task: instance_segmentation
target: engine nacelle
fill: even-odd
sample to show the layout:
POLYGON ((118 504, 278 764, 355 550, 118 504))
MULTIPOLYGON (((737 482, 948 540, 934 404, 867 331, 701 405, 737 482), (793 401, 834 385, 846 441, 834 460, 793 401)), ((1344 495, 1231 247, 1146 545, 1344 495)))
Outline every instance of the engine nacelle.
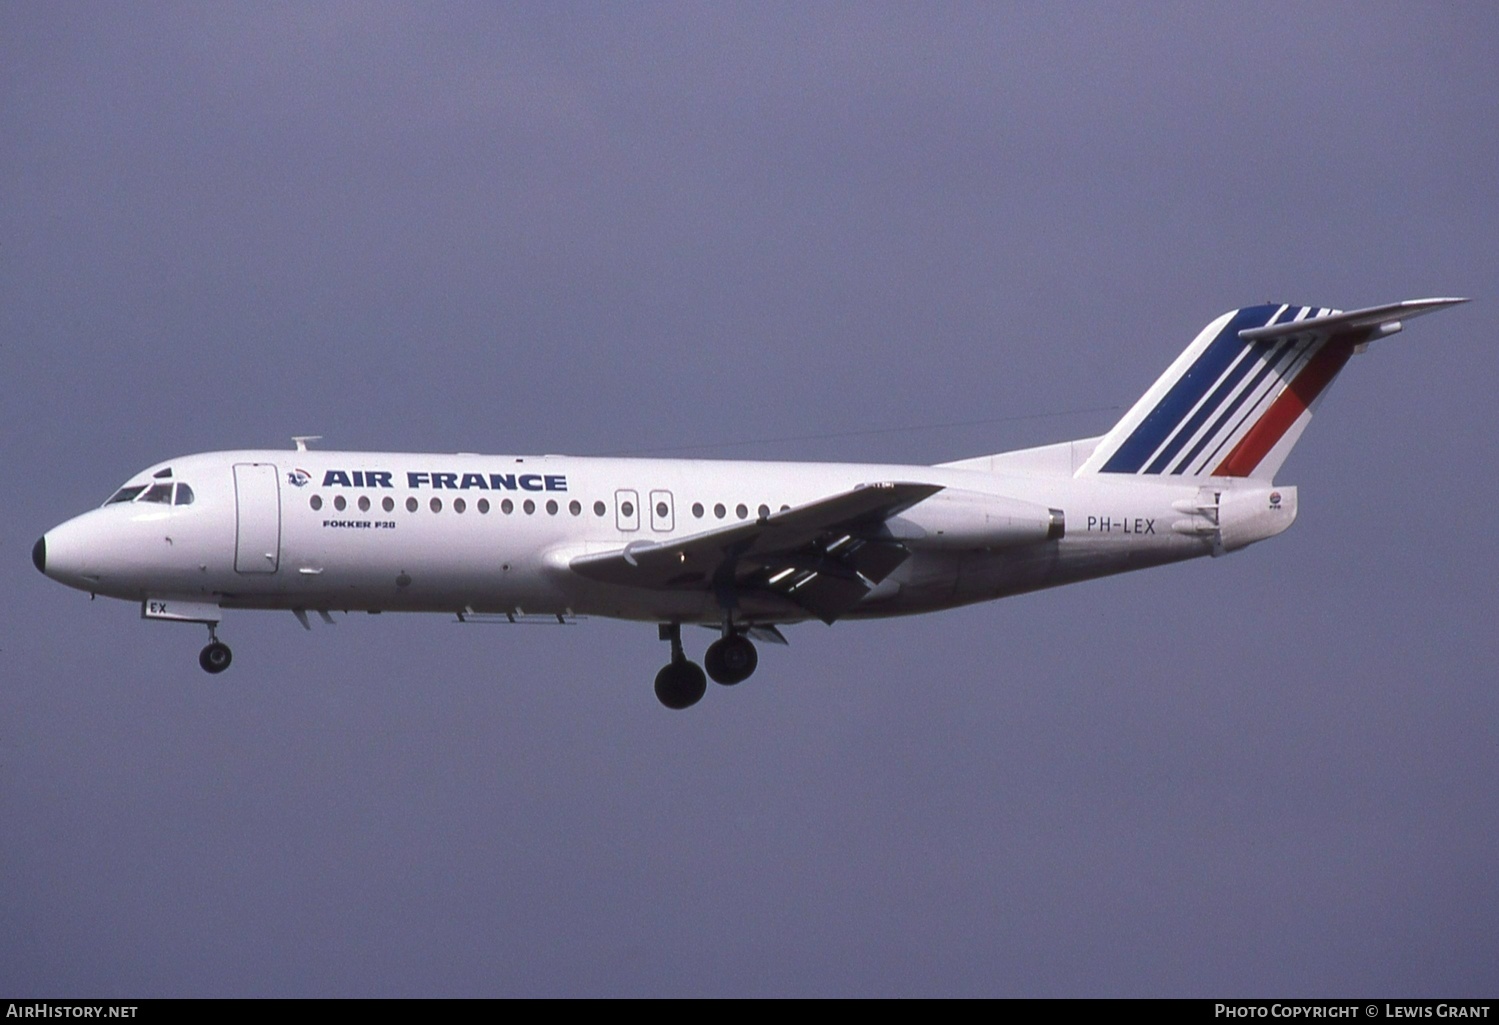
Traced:
POLYGON ((1065 518, 1062 511, 1006 497, 948 488, 924 500, 904 513, 887 521, 891 534, 911 547, 993 549, 1058 540, 1065 535, 1065 518))

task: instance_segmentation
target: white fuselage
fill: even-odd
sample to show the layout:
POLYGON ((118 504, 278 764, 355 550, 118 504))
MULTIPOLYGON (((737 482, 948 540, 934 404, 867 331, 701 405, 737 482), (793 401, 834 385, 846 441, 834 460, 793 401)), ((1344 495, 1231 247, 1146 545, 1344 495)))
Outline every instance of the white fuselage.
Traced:
POLYGON ((749 678, 759 661, 752 640, 785 643, 781 624, 916 614, 1232 550, 1283 532, 1297 517, 1297 492, 1273 482, 1329 384, 1353 355, 1418 317, 1465 301, 1434 297, 1348 311, 1271 302, 1231 311, 1210 322, 1106 435, 932 466, 306 451, 236 451, 187 456, 142 471, 99 508, 48 531, 33 547, 33 562, 46 575, 82 590, 140 602, 145 618, 207 623, 211 639, 198 658, 205 672, 223 672, 233 656, 214 631, 224 608, 290 609, 306 627, 309 611, 443 611, 467 617, 596 616, 657 622, 672 655, 655 679, 656 696, 670 709, 688 708, 703 696, 707 678, 728 686, 749 678), (721 631, 699 666, 686 656, 682 624, 703 623, 721 631))
MULTIPOLYGON (((44 539, 46 575, 82 590, 134 601, 184 601, 231 608, 580 615, 666 622, 719 622, 724 610, 711 588, 638 588, 588 579, 569 567, 576 557, 675 542, 881 481, 923 482, 943 489, 892 518, 886 528, 911 554, 845 614, 852 618, 925 612, 1232 549, 1283 530, 1295 516, 1295 490, 1257 482, 1104 475, 1074 476, 1062 469, 991 471, 946 467, 853 464, 252 450, 193 455, 160 463, 131 480, 147 487, 169 469, 168 480, 191 487, 190 502, 114 501, 48 531, 44 539), (1245 510, 1234 533, 1225 495, 1245 510), (1065 519, 1065 529, 1046 535, 1046 513, 1065 519)), ((808 618, 806 611, 771 593, 738 595, 737 619, 747 623, 786 623, 808 618)))

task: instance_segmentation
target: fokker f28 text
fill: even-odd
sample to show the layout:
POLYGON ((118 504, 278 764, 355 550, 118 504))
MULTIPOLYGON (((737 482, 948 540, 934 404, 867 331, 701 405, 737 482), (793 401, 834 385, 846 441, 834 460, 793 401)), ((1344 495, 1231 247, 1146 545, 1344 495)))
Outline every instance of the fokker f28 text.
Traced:
POLYGON ((362 453, 308 450, 218 452, 176 458, 141 471, 98 508, 55 527, 34 544, 33 562, 48 577, 83 591, 138 602, 146 619, 207 624, 210 639, 199 660, 211 674, 227 669, 232 654, 215 633, 224 609, 288 609, 307 627, 309 611, 328 619, 330 610, 447 612, 465 619, 600 616, 657 623, 672 655, 655 679, 655 694, 669 708, 686 708, 704 696, 707 679, 738 684, 757 668, 756 641, 785 643, 780 627, 803 621, 917 614, 1240 548, 1283 532, 1297 516, 1297 490, 1273 481, 1328 385, 1352 355, 1416 317, 1465 300, 1434 297, 1352 311, 1271 303, 1235 310, 1211 322, 1108 434, 933 466, 565 457, 362 453), (702 624, 719 632, 699 667, 683 652, 682 624, 702 624))

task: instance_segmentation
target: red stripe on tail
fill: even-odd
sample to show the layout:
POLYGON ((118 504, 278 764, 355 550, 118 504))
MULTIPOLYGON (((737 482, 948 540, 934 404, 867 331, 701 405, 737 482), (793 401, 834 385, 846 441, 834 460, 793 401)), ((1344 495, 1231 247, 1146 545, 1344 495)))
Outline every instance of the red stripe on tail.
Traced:
POLYGON ((1343 367, 1353 352, 1352 344, 1328 342, 1274 401, 1261 418, 1212 472, 1212 476, 1248 477, 1343 367))

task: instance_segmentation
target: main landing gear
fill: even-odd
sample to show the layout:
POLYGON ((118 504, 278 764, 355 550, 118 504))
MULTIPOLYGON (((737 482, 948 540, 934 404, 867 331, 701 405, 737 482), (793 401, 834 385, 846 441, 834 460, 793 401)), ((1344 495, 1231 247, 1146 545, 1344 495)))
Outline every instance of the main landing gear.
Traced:
POLYGON ((743 634, 730 633, 708 646, 704 660, 707 673, 714 681, 723 685, 734 685, 748 678, 755 671, 758 661, 757 649, 743 634))
POLYGON ((230 648, 216 638, 214 624, 208 624, 210 639, 210 643, 200 651, 199 662, 202 669, 211 674, 217 674, 228 668, 232 660, 232 653, 230 648))
POLYGON ((658 672, 655 682, 655 694, 664 706, 676 710, 685 709, 697 703, 705 694, 707 676, 723 685, 734 685, 748 678, 757 666, 758 656, 753 643, 726 623, 724 636, 709 646, 705 654, 706 675, 703 668, 687 659, 682 648, 679 622, 659 626, 660 638, 671 642, 671 661, 658 672))

